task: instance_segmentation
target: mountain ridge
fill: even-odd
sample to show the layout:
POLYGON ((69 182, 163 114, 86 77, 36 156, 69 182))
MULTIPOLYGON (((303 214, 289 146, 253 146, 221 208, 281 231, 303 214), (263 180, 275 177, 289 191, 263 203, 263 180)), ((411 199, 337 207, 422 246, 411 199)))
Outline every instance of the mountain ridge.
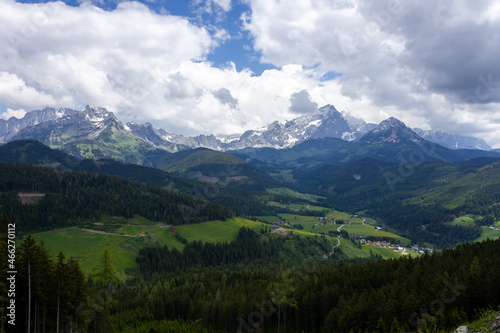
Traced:
MULTIPOLYGON (((366 136, 381 125, 368 123, 345 112, 340 112, 332 105, 327 105, 319 109, 318 113, 303 116, 284 122, 275 122, 256 130, 249 130, 240 135, 223 136, 201 135, 190 137, 168 133, 162 129, 155 129, 151 123, 138 124, 134 122, 122 123, 112 112, 100 107, 88 106, 81 110, 47 108, 30 112, 20 119, 12 117, 8 121, 0 120, 0 141, 10 141, 20 139, 36 139, 55 148, 59 148, 81 158, 109 158, 142 164, 150 163, 147 155, 151 152, 158 154, 162 151, 171 152, 202 147, 222 151, 231 151, 252 148, 264 148, 285 149, 294 147, 308 140, 328 138, 336 138, 348 142, 368 140, 366 136)), ((411 131, 415 143, 423 138, 451 149, 462 148, 488 150, 489 146, 481 139, 447 134, 439 131, 426 131, 416 128, 412 130, 405 125, 404 131, 411 131)), ((390 118, 380 123, 395 122, 396 118, 390 118)))

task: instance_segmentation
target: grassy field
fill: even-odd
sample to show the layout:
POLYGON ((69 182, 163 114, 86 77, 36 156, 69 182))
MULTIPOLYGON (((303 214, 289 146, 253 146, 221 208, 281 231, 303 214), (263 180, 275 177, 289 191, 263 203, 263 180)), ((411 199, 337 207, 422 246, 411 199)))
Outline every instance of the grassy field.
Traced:
POLYGON ((384 248, 376 246, 368 245, 364 245, 363 244, 362 249, 369 257, 370 255, 370 251, 371 249, 373 255, 380 255, 384 258, 388 258, 390 259, 394 258, 398 258, 402 256, 401 252, 396 252, 389 248, 384 248))
POLYGON ((468 216, 462 216, 449 223, 451 225, 470 226, 474 226, 475 224, 474 219, 468 216))
POLYGON ((178 226, 175 227, 178 232, 190 242, 193 241, 198 241, 215 243, 220 242, 229 242, 236 239, 238 232, 241 227, 247 227, 258 232, 267 224, 261 222, 257 222, 242 218, 237 217, 223 221, 212 221, 203 223, 178 226))
POLYGON ((358 217, 359 218, 350 217, 350 215, 346 213, 337 211, 332 211, 325 216, 327 217, 337 219, 345 220, 349 222, 357 222, 361 223, 363 219, 358 217))
POLYGON ((315 206, 312 204, 295 204, 287 205, 277 202, 269 202, 268 205, 278 207, 284 208, 288 208, 291 210, 297 211, 297 212, 301 210, 308 211, 306 210, 313 211, 323 211, 328 212, 332 210, 330 209, 325 207, 315 206))
MULTIPOLYGON (((87 274, 91 274, 96 266, 103 251, 107 248, 110 254, 113 264, 122 280, 137 268, 135 259, 140 248, 147 246, 164 245, 182 250, 185 246, 170 233, 169 228, 149 225, 123 225, 114 235, 88 231, 76 228, 69 228, 40 233, 33 235, 38 243, 42 240, 54 259, 61 250, 68 258, 73 257, 79 261, 83 271, 87 274), (147 233, 145 237, 135 237, 140 232, 147 233)), ((228 242, 236 239, 239 229, 243 226, 249 227, 257 231, 261 229, 263 224, 241 218, 235 218, 225 221, 213 221, 199 224, 180 226, 176 227, 180 234, 189 241, 200 240, 204 242, 228 242)))
MULTIPOLYGON (((127 269, 134 269, 138 266, 135 261, 136 253, 130 251, 131 249, 136 248, 137 244, 132 244, 135 238, 124 236, 109 235, 91 232, 75 228, 68 228, 35 234, 33 235, 38 244, 42 239, 54 260, 61 250, 68 258, 72 257, 79 261, 82 269, 86 274, 91 274, 93 270, 97 265, 104 249, 108 249, 113 265, 121 279, 125 279, 127 269)), ((141 241, 145 244, 146 239, 141 241)))
POLYGON ((350 258, 367 258, 369 257, 369 253, 367 254, 366 252, 359 248, 349 240, 341 239, 341 242, 339 247, 343 252, 345 254, 350 258))
POLYGON ((272 223, 276 223, 282 220, 277 216, 257 216, 256 219, 263 222, 272 223))
POLYGON ((134 236, 142 232, 153 232, 161 228, 157 226, 141 225, 123 225, 121 228, 116 231, 116 233, 121 234, 134 236))
POLYGON ((500 231, 496 230, 492 230, 487 227, 482 227, 482 233, 480 237, 474 240, 476 242, 480 242, 489 238, 490 239, 494 240, 500 238, 500 231))
MULTIPOLYGON (((126 224, 117 229, 115 233, 106 233, 75 228, 68 228, 33 234, 38 243, 42 240, 54 259, 61 250, 68 258, 73 257, 79 261, 83 270, 87 275, 92 273, 105 249, 107 249, 111 257, 113 265, 121 280, 137 273, 137 265, 135 260, 139 250, 147 246, 164 245, 182 250, 185 245, 175 238, 168 227, 156 225, 142 218, 138 217, 133 220, 133 224, 126 224), (147 235, 142 237, 136 236, 143 232, 147 235), (143 225, 138 223, 147 222, 143 225)), ((238 217, 222 221, 211 221, 203 223, 178 226, 174 227, 188 242, 197 241, 216 243, 217 242, 229 242, 235 240, 241 227, 248 227, 257 232, 270 225, 238 217)), ((305 236, 313 236, 322 232, 328 234, 328 230, 336 230, 341 226, 330 223, 324 226, 313 226, 319 221, 318 217, 299 216, 292 214, 282 214, 281 218, 292 224, 300 223, 305 230, 292 230, 293 233, 305 236)), ((344 229, 350 233, 374 234, 380 236, 404 239, 399 236, 382 231, 376 233, 371 225, 344 225, 344 229)), ((340 248, 350 257, 369 257, 369 251, 359 249, 349 241, 341 240, 340 248)), ((385 258, 391 258, 395 255, 377 248, 376 254, 380 254, 385 258)), ((123 223, 128 221, 117 221, 113 219, 113 222, 123 223)), ((486 233, 492 230, 486 229, 486 233)))
MULTIPOLYGON (((297 224, 302 225, 304 231, 315 233, 322 233, 327 234, 331 231, 337 231, 341 224, 326 223, 325 225, 313 225, 319 221, 319 217, 307 216, 303 216, 292 214, 279 214, 284 220, 292 225, 297 224)), ((350 234, 354 233, 357 234, 363 234, 367 236, 384 237, 392 238, 404 244, 409 244, 409 240, 396 234, 385 231, 376 231, 372 225, 365 224, 351 225, 346 224, 339 230, 344 230, 350 234)), ((345 216, 351 220, 359 223, 363 219, 355 218, 351 218, 345 213, 336 212, 332 217, 346 219, 345 216)))
POLYGON ((340 230, 344 230, 350 234, 354 233, 357 234, 363 234, 367 236, 384 237, 386 237, 393 238, 402 242, 406 242, 407 240, 409 243, 409 240, 398 235, 390 232, 384 231, 379 231, 375 230, 373 226, 364 224, 365 225, 346 225, 340 230))
POLYGON ((305 199, 313 202, 317 202, 319 198, 320 199, 325 199, 325 197, 317 196, 312 194, 302 193, 298 192, 286 187, 279 187, 281 188, 276 188, 268 189, 265 191, 269 193, 283 195, 298 198, 305 199))

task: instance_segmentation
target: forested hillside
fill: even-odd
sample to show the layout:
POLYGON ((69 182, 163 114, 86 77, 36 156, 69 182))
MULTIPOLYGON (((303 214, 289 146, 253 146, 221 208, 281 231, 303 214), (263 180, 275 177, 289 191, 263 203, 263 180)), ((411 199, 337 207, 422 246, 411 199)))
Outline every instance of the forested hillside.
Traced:
POLYGON ((452 250, 446 250, 439 254, 393 260, 380 260, 357 264, 333 264, 312 269, 299 263, 290 268, 274 266, 255 269, 241 267, 241 270, 208 268, 190 270, 157 278, 151 285, 138 281, 130 284, 116 295, 116 303, 111 311, 115 327, 119 330, 140 327, 141 323, 180 318, 190 321, 197 321, 220 332, 253 331, 273 332, 277 330, 278 325, 290 331, 309 332, 356 332, 360 331, 393 332, 404 332, 428 329, 438 331, 452 329, 462 322, 474 317, 477 309, 496 307, 500 304, 500 290, 497 285, 500 278, 500 240, 473 244, 463 244, 452 250), (133 323, 126 318, 135 318, 133 323))
POLYGON ((330 203, 339 210, 357 212, 361 211, 416 242, 429 242, 441 247, 453 246, 462 242, 475 240, 481 233, 479 226, 458 226, 450 224, 455 218, 469 214, 474 215, 479 225, 500 218, 497 202, 499 201, 498 188, 500 188, 500 164, 496 158, 480 158, 461 163, 450 163, 435 161, 416 163, 391 163, 370 159, 363 159, 341 166, 323 166, 310 173, 296 175, 300 184, 318 188, 330 194, 330 203))
POLYGON ((0 163, 0 210, 6 212, 10 219, 18 224, 18 231, 31 232, 38 230, 49 230, 63 226, 78 225, 83 221, 100 219, 101 214, 130 218, 137 214, 154 221, 175 224, 193 223, 230 217, 234 214, 230 209, 183 194, 160 188, 127 181, 116 177, 87 173, 71 172, 48 168, 0 163), (32 198, 23 204, 20 198, 19 192, 45 195, 32 198))

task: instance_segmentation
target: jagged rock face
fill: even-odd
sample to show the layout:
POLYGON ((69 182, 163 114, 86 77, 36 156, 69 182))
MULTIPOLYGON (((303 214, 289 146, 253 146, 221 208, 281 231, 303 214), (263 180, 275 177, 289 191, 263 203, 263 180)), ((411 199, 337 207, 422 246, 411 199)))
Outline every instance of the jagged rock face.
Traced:
POLYGON ((45 108, 42 110, 37 110, 30 112, 26 113, 24 117, 20 119, 13 117, 7 120, 0 119, 0 142, 7 142, 12 140, 12 138, 22 130, 28 127, 33 126, 46 122, 56 120, 62 117, 72 115, 78 112, 78 111, 66 108, 61 108, 57 109, 51 108, 45 108))
POLYGON ((444 132, 440 131, 428 130, 424 130, 417 128, 412 129, 420 136, 425 139, 451 149, 472 149, 491 150, 491 147, 482 139, 477 138, 468 136, 454 135, 448 134, 444 132))
POLYGON ((45 144, 52 145, 57 145, 63 143, 69 138, 77 138, 82 137, 95 138, 105 129, 111 124, 118 126, 122 126, 116 118, 113 113, 103 108, 99 108, 88 106, 83 110, 71 112, 53 120, 43 122, 37 125, 24 128, 11 138, 12 140, 25 139, 35 139, 45 144))
POLYGON ((229 149, 239 149, 248 147, 252 147, 256 148, 261 147, 284 148, 292 147, 309 139, 318 138, 327 138, 332 137, 347 140, 354 140, 371 128, 361 120, 352 126, 346 120, 342 114, 331 105, 320 108, 320 113, 311 115, 303 116, 283 123, 275 122, 266 127, 256 130, 247 131, 237 140, 231 141, 229 145, 229 149))
POLYGON ((424 140, 414 132, 402 122, 395 118, 392 117, 382 122, 374 129, 368 133, 363 136, 360 140, 361 142, 373 144, 384 143, 395 143, 410 142, 419 143, 424 140))
POLYGON ((349 141, 360 140, 369 143, 412 141, 417 143, 424 139, 452 149, 464 148, 489 150, 491 149, 482 139, 448 134, 438 131, 425 131, 418 129, 412 130, 395 118, 389 118, 378 125, 367 123, 344 112, 339 112, 333 105, 327 105, 319 109, 319 113, 303 116, 284 122, 275 122, 256 130, 249 130, 240 135, 235 135, 218 138, 213 135, 201 135, 190 137, 168 133, 162 129, 155 129, 150 123, 140 124, 129 122, 124 126, 113 113, 103 108, 88 106, 81 111, 63 108, 59 109, 47 108, 27 113, 22 119, 12 118, 8 120, 0 120, 0 143, 19 139, 35 139, 50 145, 62 144, 70 138, 82 138, 97 139, 108 126, 114 126, 116 131, 126 131, 152 146, 168 150, 203 147, 218 150, 234 150, 248 148, 270 147, 279 149, 292 147, 309 139, 328 138, 337 138, 349 141))
POLYGON ((128 122, 125 127, 128 130, 134 135, 155 146, 160 146, 166 141, 162 138, 162 134, 160 132, 153 128, 152 124, 148 123, 143 124, 139 125, 134 122, 128 122))
POLYGON ((322 108, 319 110, 324 112, 323 116, 321 119, 321 124, 318 126, 316 131, 312 134, 311 138, 324 138, 331 137, 344 139, 346 140, 353 139, 353 129, 344 118, 341 113, 336 110, 333 106, 329 105, 322 108))

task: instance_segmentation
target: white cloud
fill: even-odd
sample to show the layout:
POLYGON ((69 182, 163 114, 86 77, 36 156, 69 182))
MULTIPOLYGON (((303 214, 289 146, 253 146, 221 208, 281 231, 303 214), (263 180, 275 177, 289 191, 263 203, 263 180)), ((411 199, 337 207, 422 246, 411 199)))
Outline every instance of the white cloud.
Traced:
POLYGON ((0 119, 8 120, 12 117, 20 119, 23 118, 26 113, 27 112, 23 109, 14 110, 9 108, 7 108, 5 112, 2 114, 0 114, 0 119))
POLYGON ((318 111, 318 107, 317 103, 313 102, 310 95, 306 89, 297 92, 292 94, 290 98, 290 111, 296 113, 301 114, 314 113, 318 111))
MULTIPOLYGON (((354 111, 366 118, 377 118, 372 114, 397 116, 410 123, 452 129, 464 128, 459 117, 442 117, 443 114, 457 114, 480 111, 480 104, 496 105, 500 100, 500 64, 496 59, 500 45, 500 19, 497 2, 492 0, 439 2, 429 0, 395 1, 374 1, 348 0, 342 1, 246 0, 252 10, 242 17, 245 27, 254 38, 254 48, 262 54, 261 61, 280 66, 293 63, 303 64, 314 68, 313 77, 319 77, 330 70, 343 74, 335 80, 341 85, 341 94, 352 100, 347 107, 351 109, 362 101, 363 109, 354 111), (479 77, 488 80, 488 75, 493 75, 489 90, 482 86, 482 99, 477 98, 476 89, 481 83, 479 77)), ((488 108, 493 115, 499 113, 498 108, 488 108)), ((470 125, 469 132, 477 131, 477 127, 470 125)), ((494 140, 500 143, 500 136, 494 140)))
MULTIPOLYGON (((213 3, 217 4, 220 7, 225 11, 227 12, 228 11, 231 9, 231 0, 213 0, 213 3)), ((211 2, 210 0, 206 2, 211 2)))
MULTIPOLYGON (((500 144, 500 133, 493 130, 500 119, 498 104, 500 100, 500 69, 496 58, 499 47, 499 15, 488 12, 496 9, 494 1, 457 1, 444 7, 432 1, 379 2, 356 0, 329 1, 325 0, 245 0, 252 10, 242 16, 244 26, 253 38, 253 47, 261 56, 261 60, 278 67, 255 76, 250 70, 236 71, 234 64, 219 69, 205 59, 234 33, 211 24, 207 27, 178 16, 156 14, 139 2, 121 2, 114 11, 104 11, 86 2, 75 8, 59 2, 39 4, 23 4, 8 0, 0 1, 0 104, 15 108, 35 109, 47 106, 79 108, 87 104, 104 106, 115 112, 122 120, 150 121, 157 127, 186 135, 215 133, 228 134, 262 126, 276 120, 286 120, 310 110, 309 106, 330 104, 371 122, 378 122, 393 115, 413 126, 454 131, 458 134, 488 135, 491 144, 500 144), (332 71, 342 74, 326 82, 319 81, 324 74, 332 71), (472 118, 481 125, 466 126, 472 118)), ((223 18, 232 8, 231 0, 214 0, 203 2, 195 0, 192 4, 223 18)))
POLYGON ((34 87, 27 85, 25 81, 17 76, 16 74, 0 71, 0 100, 4 105, 19 106, 28 108, 40 105, 53 105, 57 102, 53 97, 42 92, 37 91, 34 87))
MULTIPOLYGON (((122 104, 127 104, 138 88, 144 85, 142 81, 147 73, 154 71, 160 74, 168 74, 186 60, 203 60, 211 49, 217 45, 205 28, 192 25, 185 19, 176 16, 160 15, 152 12, 142 4, 135 2, 121 2, 114 11, 105 11, 84 3, 79 7, 71 7, 59 2, 43 4, 22 4, 4 0, 0 6, 0 42, 2 46, 0 53, 0 71, 4 73, 3 81, 7 75, 26 86, 23 90, 24 95, 31 94, 31 98, 24 98, 34 105, 37 94, 45 97, 35 103, 42 105, 52 105, 57 102, 66 101, 74 106, 88 104, 105 105, 116 109, 122 104)), ((14 98, 1 100, 12 106, 26 106, 14 98)))
POLYGON ((218 99, 223 105, 227 105, 234 109, 235 108, 236 108, 238 104, 238 100, 232 96, 232 95, 229 89, 225 88, 221 88, 213 92, 214 97, 218 99))

